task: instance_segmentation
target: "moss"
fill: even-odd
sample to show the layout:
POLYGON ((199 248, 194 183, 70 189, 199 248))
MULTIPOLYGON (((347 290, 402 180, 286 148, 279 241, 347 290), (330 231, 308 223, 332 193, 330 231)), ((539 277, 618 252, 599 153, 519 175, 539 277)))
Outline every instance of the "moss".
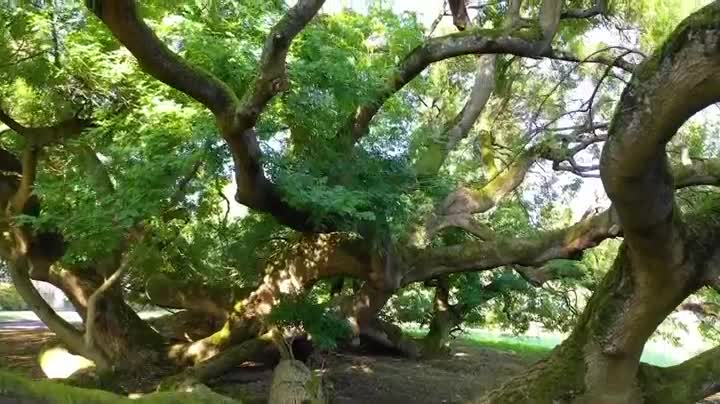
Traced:
POLYGON ((415 163, 416 175, 420 178, 427 178, 435 176, 438 172, 444 161, 447 156, 447 148, 445 144, 446 140, 445 138, 441 139, 429 139, 423 150, 419 155, 415 163))
POLYGON ((526 27, 522 27, 513 32, 512 36, 518 37, 524 39, 528 41, 539 41, 543 39, 543 33, 540 24, 534 21, 530 25, 526 27))
POLYGON ((210 341, 213 345, 218 346, 222 346, 229 342, 231 334, 231 326, 229 321, 226 321, 222 329, 216 332, 210 336, 210 341))
POLYGON ((133 399, 100 390, 78 388, 50 381, 32 381, 23 377, 4 371, 0 371, 0 397, 24 399, 28 402, 34 402, 46 404, 106 404, 123 403, 172 404, 177 403, 200 404, 231 404, 240 402, 215 393, 205 386, 197 386, 190 392, 175 392, 155 393, 144 396, 137 399, 133 399))
POLYGON ((696 12, 687 18, 675 28, 675 29, 665 40, 660 48, 636 70, 635 77, 641 82, 647 80, 652 77, 666 58, 672 58, 676 53, 680 51, 690 37, 692 32, 709 29, 720 28, 720 4, 716 3, 712 3, 696 12))

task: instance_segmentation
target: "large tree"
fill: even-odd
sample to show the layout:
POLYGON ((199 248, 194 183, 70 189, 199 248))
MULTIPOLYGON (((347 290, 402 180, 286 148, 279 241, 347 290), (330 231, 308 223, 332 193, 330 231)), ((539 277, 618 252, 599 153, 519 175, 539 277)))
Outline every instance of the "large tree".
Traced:
MULTIPOLYGON (((581 55, 581 44, 590 30, 643 21, 641 7, 622 2, 613 9, 604 1, 508 1, 482 5, 475 16, 462 0, 448 2, 457 33, 424 36, 417 23, 379 10, 375 15, 316 16, 324 1, 300 0, 289 9, 279 2, 248 2, 244 6, 212 1, 205 7, 185 7, 179 27, 163 25, 164 6, 138 6, 134 0, 94 0, 86 3, 105 28, 83 18, 84 29, 99 37, 82 44, 121 53, 108 31, 137 61, 144 74, 133 72, 131 81, 92 81, 79 99, 95 101, 93 113, 56 124, 38 116, 36 128, 3 114, 0 120, 21 138, 22 163, 8 152, 6 220, 10 234, 3 258, 11 264, 13 279, 27 298, 39 302, 28 277, 53 281, 45 272, 95 279, 74 302, 80 309, 94 291, 110 300, 114 282, 126 272, 134 251, 170 262, 173 268, 193 268, 192 243, 211 240, 224 246, 212 258, 222 263, 254 237, 271 247, 237 263, 252 265, 251 290, 157 277, 148 279, 149 298, 162 305, 202 310, 220 318, 223 326, 205 339, 171 348, 169 353, 179 361, 201 362, 192 375, 208 379, 261 346, 275 307, 307 294, 324 278, 352 278, 362 283, 336 301, 356 333, 413 355, 435 353, 471 308, 501 293, 502 277, 479 288, 485 298, 451 305, 451 287, 480 272, 510 267, 536 287, 565 274, 554 260, 573 260, 607 238, 624 237, 616 262, 594 291, 568 340, 523 377, 478 400, 482 402, 574 402, 611 403, 692 401, 714 392, 714 350, 668 370, 639 365, 642 347, 663 319, 686 298, 704 285, 714 285, 714 199, 711 191, 702 208, 674 201, 675 190, 718 184, 717 160, 668 157, 666 146, 692 114, 717 101, 719 1, 686 18, 647 58, 635 48, 612 47, 581 55), (77 148, 94 194, 108 197, 102 208, 115 242, 98 250, 113 258, 106 264, 90 246, 80 243, 83 259, 67 262, 68 253, 43 246, 42 214, 30 211, 39 154, 83 131, 92 135, 114 134, 102 145, 92 136, 77 148), (512 214, 498 208, 521 209, 525 201, 519 194, 537 166, 583 177, 600 175, 613 206, 564 227, 532 229, 533 215, 502 225, 512 214), (420 281, 435 289, 431 331, 420 345, 378 315, 392 294, 420 281), (241 226, 228 225, 226 216, 208 236, 209 207, 188 203, 215 190, 208 183, 222 176, 224 158, 231 160, 237 201, 254 211, 241 226), (149 173, 113 165, 122 157, 133 163, 171 151, 182 151, 189 165, 155 164, 163 170, 149 173), (588 99, 573 104, 572 88, 588 79, 595 85, 588 99), (168 129, 179 133, 167 146, 147 149, 168 129), (178 204, 190 212, 174 232, 171 213, 178 204), (269 17, 270 27, 247 29, 253 13, 269 17), (123 215, 125 203, 139 200, 153 207, 123 215), (87 143, 117 155, 104 163, 87 143), (161 101, 173 103, 183 114, 163 115, 161 101), (386 26, 382 38, 373 38, 372 23, 386 26), (144 142, 133 143, 125 134, 137 130, 144 142), (191 191, 187 185, 201 174, 206 180, 191 191), (693 376, 675 390, 678 373, 693 376), (604 143, 601 162, 588 162, 604 143), (163 190, 138 197, 139 188, 163 190), (37 246, 43 259, 37 260, 28 246, 37 246), (210 169, 198 167, 215 156, 210 169), (152 26, 163 27, 162 40, 152 26), (612 98, 624 87, 617 103, 612 98)), ((77 344, 77 333, 39 303, 36 309, 70 347, 97 360, 117 359, 130 349, 109 351, 107 342, 77 344)), ((53 241, 88 230, 55 218, 53 241)), ((46 187, 45 205, 58 211, 69 201, 46 187)), ((134 312, 107 312, 99 318, 106 322, 134 316, 134 312)), ((649 43, 666 33, 659 29, 642 38, 649 43)), ((34 107, 19 105, 16 112, 28 114, 34 107)), ((117 283, 117 306, 126 309, 117 283)), ((64 80, 44 84, 65 90, 64 80)), ((107 336, 125 335, 118 329, 110 329, 107 336)))

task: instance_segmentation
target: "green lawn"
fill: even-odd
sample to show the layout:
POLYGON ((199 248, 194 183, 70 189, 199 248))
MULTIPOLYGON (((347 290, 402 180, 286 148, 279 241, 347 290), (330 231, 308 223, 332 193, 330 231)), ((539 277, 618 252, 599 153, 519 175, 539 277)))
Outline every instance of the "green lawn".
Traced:
MULTIPOLYGON (((476 345, 515 353, 535 359, 539 359, 548 354, 551 349, 563 341, 564 336, 557 334, 543 334, 539 336, 521 335, 516 335, 498 330, 474 329, 469 329, 458 337, 464 341, 476 345)), ((677 364, 696 354, 681 348, 673 346, 663 341, 652 341, 647 344, 641 360, 647 363, 659 366, 669 366, 677 364)), ((38 319, 32 311, 0 311, 0 322, 25 321, 37 321, 38 319)), ((405 326, 405 331, 414 336, 419 337, 424 335, 428 330, 413 326, 405 326)), ((138 313, 143 318, 150 318, 168 314, 163 310, 149 310, 138 313)), ((68 321, 77 323, 81 320, 75 311, 59 312, 59 314, 68 321)))
MULTIPOLYGON (((557 345, 562 342, 564 336, 557 334, 547 334, 539 336, 515 335, 497 330, 469 329, 458 337, 465 342, 479 346, 491 348, 514 353, 534 359, 540 359, 545 356, 557 345)), ((677 364, 692 356, 682 349, 661 341, 652 341, 646 345, 641 361, 658 366, 669 366, 677 364)), ((405 327, 406 332, 418 337, 424 335, 426 330, 415 327, 405 327)))

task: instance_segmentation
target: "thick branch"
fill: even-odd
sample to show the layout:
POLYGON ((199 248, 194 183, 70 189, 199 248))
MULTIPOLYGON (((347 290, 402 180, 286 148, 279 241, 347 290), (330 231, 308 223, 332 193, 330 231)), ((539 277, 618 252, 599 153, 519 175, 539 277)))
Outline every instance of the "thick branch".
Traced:
POLYGON ((14 285, 24 301, 30 305, 34 313, 72 350, 76 353, 86 357, 94 362, 98 368, 108 369, 110 364, 103 353, 92 347, 87 347, 83 342, 83 335, 69 323, 57 314, 42 297, 37 290, 32 284, 28 275, 29 265, 26 257, 22 256, 16 256, 12 259, 7 261, 9 269, 14 285))
POLYGON ((299 0, 273 28, 267 38, 260 61, 259 74, 256 78, 251 91, 243 97, 240 108, 240 119, 244 120, 243 125, 247 128, 254 127, 258 117, 272 97, 279 92, 284 91, 289 87, 286 70, 286 58, 291 42, 311 20, 322 6, 325 0, 299 0))
POLYGON ((682 262, 684 255, 674 204, 674 187, 664 147, 685 121, 698 111, 720 100, 720 50, 717 46, 720 30, 714 17, 720 9, 720 3, 715 2, 690 17, 672 33, 665 45, 639 67, 623 93, 609 130, 609 138, 601 156, 601 173, 604 186, 617 211, 625 231, 625 236, 634 257, 644 261, 639 267, 669 270, 682 262))
POLYGON ((672 166, 672 171, 674 179, 674 184, 676 188, 682 188, 691 186, 706 185, 720 185, 720 159, 693 159, 690 164, 677 164, 672 166))
POLYGON ((78 135, 84 130, 93 126, 91 121, 75 117, 65 120, 53 125, 48 126, 28 127, 21 124, 0 109, 0 121, 11 129, 25 138, 30 144, 40 147, 55 143, 59 143, 67 139, 78 135))
POLYGON ((540 26, 543 36, 543 41, 548 50, 550 48, 550 44, 556 33, 559 26, 563 1, 564 0, 543 0, 540 11, 539 18, 540 26))
POLYGON ((233 112, 239 102, 231 89, 224 83, 205 71, 189 64, 172 52, 166 46, 147 25, 139 15, 136 0, 95 0, 87 2, 92 11, 101 19, 119 41, 136 57, 143 70, 157 79, 174 88, 190 96, 207 107, 216 115, 222 115, 233 112))
POLYGON ((598 15, 603 15, 607 13, 607 0, 595 0, 595 1, 592 7, 585 9, 569 9, 562 12, 561 17, 563 19, 585 19, 594 17, 598 15))
POLYGON ((491 241, 478 241, 412 251, 407 253, 407 273, 403 276, 402 284, 426 280, 445 274, 487 270, 506 265, 539 266, 551 259, 572 258, 585 249, 593 247, 606 238, 619 236, 621 230, 615 214, 610 209, 599 214, 586 218, 567 228, 543 233, 525 238, 517 237, 504 238, 491 241))
POLYGON ((496 55, 484 55, 478 58, 478 66, 474 84, 470 95, 464 107, 439 138, 430 138, 415 163, 417 177, 434 177, 444 162, 449 152, 455 149, 458 143, 467 136, 484 109, 495 87, 495 77, 496 55))
POLYGON ((534 287, 540 287, 550 281, 569 278, 580 279, 585 275, 585 269, 580 264, 575 261, 563 260, 552 260, 538 267, 532 267, 517 265, 512 268, 524 279, 534 287))
POLYGON ((120 280, 127 270, 129 266, 129 259, 126 254, 117 270, 100 285, 90 296, 87 301, 86 310, 86 315, 84 341, 86 349, 91 349, 95 346, 94 337, 96 317, 97 305, 98 300, 112 287, 120 280))
POLYGON ((21 213, 32 194, 33 188, 37 174, 37 169, 39 154, 39 149, 35 147, 28 145, 23 152, 22 161, 22 177, 18 188, 14 196, 13 196, 11 208, 14 214, 21 213))
POLYGON ((522 0, 509 0, 507 15, 505 18, 505 28, 512 29, 518 28, 522 23, 522 18, 520 14, 520 10, 522 5, 522 0))
MULTIPOLYGON (((435 62, 467 54, 510 54, 518 56, 535 58, 544 57, 554 58, 556 53, 551 51, 543 40, 521 33, 513 35, 508 35, 501 30, 473 29, 458 33, 429 39, 425 43, 414 50, 402 61, 393 75, 387 79, 385 86, 376 93, 374 99, 360 106, 350 119, 347 127, 354 142, 365 134, 373 117, 388 98, 398 91, 419 74, 429 65, 435 62)), ((339 133, 340 137, 348 135, 345 133, 339 133)), ((570 58, 565 53, 562 58, 570 58)))
POLYGON ((242 100, 238 100, 230 88, 211 74, 189 64, 169 50, 143 21, 138 14, 137 5, 134 0, 91 0, 91 8, 118 39, 137 59, 145 71, 159 80, 187 94, 203 104, 214 113, 221 133, 228 145, 233 157, 238 188, 235 198, 239 202, 251 208, 272 214, 280 222, 300 231, 329 231, 338 220, 318 220, 312 217, 312 212, 294 208, 287 203, 286 199, 273 183, 266 177, 262 165, 262 155, 254 128, 256 122, 266 105, 274 95, 287 88, 285 58, 292 39, 302 30, 323 4, 323 0, 299 0, 273 28, 265 45, 260 61, 259 74, 242 100))
POLYGON ((84 145, 78 151, 78 156, 83 167, 90 180, 97 192, 105 194, 111 194, 115 192, 115 187, 111 179, 107 168, 98 157, 94 150, 88 146, 84 145))
POLYGON ((5 125, 17 133, 21 133, 25 131, 26 129, 25 127, 20 124, 8 115, 1 109, 0 110, 0 122, 4 123, 5 125))
POLYGON ((715 347, 692 358, 680 364, 665 368, 642 364, 640 369, 639 376, 647 402, 673 404, 696 403, 720 391, 720 347, 715 347))
POLYGON ((488 211, 507 195, 517 188, 524 180, 530 168, 535 161, 536 155, 534 151, 529 151, 519 156, 511 165, 497 175, 485 185, 479 189, 475 190, 464 187, 460 187, 454 191, 446 198, 434 219, 428 226, 428 233, 431 237, 443 229, 452 226, 462 228, 485 239, 489 238, 483 227, 478 227, 478 223, 473 219, 472 215, 488 211))
POLYGON ((146 294, 150 301, 155 305, 162 307, 191 310, 209 314, 222 320, 226 318, 234 303, 247 297, 253 289, 242 289, 230 287, 224 288, 218 286, 214 287, 200 284, 196 281, 173 280, 161 274, 156 274, 147 279, 145 286, 146 294))
POLYGON ((462 31, 466 29, 470 23, 469 17, 467 11, 465 0, 448 0, 448 1, 453 18, 453 23, 457 28, 458 30, 462 31))

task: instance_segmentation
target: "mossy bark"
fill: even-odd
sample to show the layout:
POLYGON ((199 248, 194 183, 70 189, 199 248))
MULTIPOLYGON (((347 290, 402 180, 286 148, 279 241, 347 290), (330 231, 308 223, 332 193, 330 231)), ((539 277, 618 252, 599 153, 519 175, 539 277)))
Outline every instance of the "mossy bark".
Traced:
POLYGON ((263 280, 248 296, 236 302, 222 328, 204 339, 185 345, 174 346, 170 353, 174 360, 185 363, 199 363, 212 357, 231 346, 237 345, 263 334, 268 330, 263 320, 283 298, 301 295, 308 292, 318 280, 338 275, 352 276, 359 278, 378 277, 373 268, 368 247, 364 241, 352 235, 341 233, 311 234, 305 235, 278 253, 275 259, 267 263, 263 280))
POLYGON ((422 341, 423 357, 429 358, 439 356, 449 352, 447 345, 451 336, 451 332, 459 326, 463 322, 463 317, 460 307, 456 306, 452 306, 449 302, 449 280, 447 276, 436 279, 435 294, 433 304, 433 315, 430 323, 428 332, 422 341))
MULTIPOLYGON (((125 301, 119 288, 113 288, 101 297, 97 304, 94 335, 95 344, 106 356, 115 368, 132 368, 140 363, 164 361, 165 340, 148 323, 141 319, 138 315, 125 301)), ((67 269, 57 271, 51 275, 49 281, 64 292, 80 316, 86 321, 87 300, 103 281, 92 269, 72 271, 67 269)))
POLYGON ((240 402, 213 392, 206 387, 195 387, 192 391, 153 393, 137 399, 133 399, 104 391, 78 388, 48 381, 34 381, 9 373, 0 371, 0 402, 19 402, 31 404, 71 404, 76 403, 109 404, 151 403, 158 404, 163 403, 172 404, 177 403, 200 404, 231 404, 240 402))
POLYGON ((528 371, 509 381, 498 389, 478 398, 475 403, 517 403, 550 404, 566 403, 581 404, 628 404, 665 402, 655 400, 640 376, 640 358, 645 343, 655 329, 691 291, 692 280, 679 278, 672 282, 661 277, 645 278, 642 272, 633 270, 630 254, 624 246, 620 252, 613 267, 596 290, 570 336, 545 359, 532 366, 528 371))

